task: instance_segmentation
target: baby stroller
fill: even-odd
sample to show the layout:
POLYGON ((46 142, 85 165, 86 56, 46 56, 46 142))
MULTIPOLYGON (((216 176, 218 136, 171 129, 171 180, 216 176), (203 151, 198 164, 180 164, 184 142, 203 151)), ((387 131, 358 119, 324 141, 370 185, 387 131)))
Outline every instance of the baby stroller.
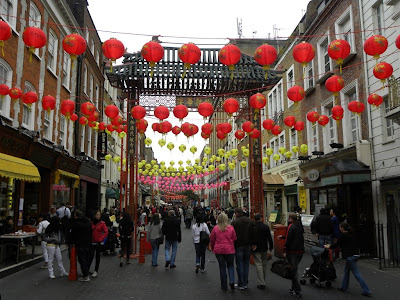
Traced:
POLYGON ((317 286, 320 287, 322 286, 321 282, 325 282, 325 286, 329 288, 332 284, 332 281, 336 279, 336 271, 333 264, 332 252, 330 249, 320 248, 322 247, 313 246, 310 250, 313 260, 313 262, 309 268, 306 268, 304 272, 300 281, 301 284, 306 284, 306 278, 309 278, 310 284, 316 283, 317 286))
POLYGON ((115 237, 112 230, 112 226, 111 228, 108 228, 108 234, 107 239, 102 247, 102 252, 106 255, 110 255, 114 256, 116 255, 115 248, 115 237))

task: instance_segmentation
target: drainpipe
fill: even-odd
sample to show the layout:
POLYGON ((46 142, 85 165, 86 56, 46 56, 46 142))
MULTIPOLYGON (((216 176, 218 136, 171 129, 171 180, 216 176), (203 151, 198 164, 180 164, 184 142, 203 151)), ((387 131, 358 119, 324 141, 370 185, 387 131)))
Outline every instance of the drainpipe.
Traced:
MULTIPOLYGON (((76 83, 76 90, 75 97, 76 107, 76 111, 79 111, 81 100, 80 101, 81 93, 81 85, 82 73, 81 75, 82 68, 83 56, 78 56, 76 66, 77 70, 76 83)), ((77 121, 74 127, 74 148, 73 146, 74 155, 76 156, 80 154, 80 148, 78 147, 79 137, 79 133, 80 125, 77 121)), ((80 189, 78 188, 73 190, 75 190, 75 199, 76 203, 80 203, 80 189)))

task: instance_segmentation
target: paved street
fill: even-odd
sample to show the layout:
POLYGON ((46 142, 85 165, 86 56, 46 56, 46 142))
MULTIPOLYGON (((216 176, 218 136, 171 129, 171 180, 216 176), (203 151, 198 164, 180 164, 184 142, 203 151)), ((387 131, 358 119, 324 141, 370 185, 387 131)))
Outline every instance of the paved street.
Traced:
MULTIPOLYGON (((162 250, 159 259, 159 267, 150 267, 150 255, 146 255, 146 264, 139 264, 135 259, 131 265, 119 267, 119 260, 115 257, 102 256, 99 277, 86 283, 72 282, 65 278, 48 279, 47 270, 42 270, 36 265, 0 280, 0 291, 2 300, 37 299, 54 299, 58 300, 69 299, 147 299, 208 299, 225 299, 229 298, 246 299, 295 299, 287 293, 291 283, 268 271, 267 290, 257 290, 255 267, 251 265, 250 272, 249 289, 244 291, 226 292, 220 289, 218 266, 215 257, 211 252, 207 252, 206 273, 195 274, 195 256, 190 231, 182 227, 183 241, 179 245, 176 263, 177 269, 164 269, 164 255, 162 250)), ((375 299, 399 299, 395 286, 400 280, 400 270, 378 271, 375 267, 377 262, 365 260, 359 263, 362 274, 372 290, 375 299)), ((349 292, 344 294, 337 290, 337 285, 342 279, 343 263, 340 259, 336 265, 338 281, 334 282, 332 289, 321 288, 308 284, 303 288, 304 299, 348 299, 364 299, 357 282, 351 277, 349 292)), ((311 257, 307 253, 300 266, 301 272, 311 264, 311 257)), ((64 265, 69 267, 69 263, 64 251, 64 265)))

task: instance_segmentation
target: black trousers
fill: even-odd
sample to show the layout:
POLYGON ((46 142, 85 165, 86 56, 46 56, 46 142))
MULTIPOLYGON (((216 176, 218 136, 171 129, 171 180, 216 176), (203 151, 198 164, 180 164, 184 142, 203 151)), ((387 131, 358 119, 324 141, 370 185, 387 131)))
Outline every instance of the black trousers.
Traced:
POLYGON ((90 259, 90 250, 89 246, 88 248, 78 247, 77 245, 76 249, 78 260, 79 264, 80 264, 83 277, 87 277, 89 275, 90 259))
POLYGON ((91 248, 90 249, 90 257, 89 270, 90 268, 92 263, 95 256, 95 271, 98 272, 100 263, 101 246, 100 243, 95 243, 97 244, 92 244, 91 248))
POLYGON ((295 254, 291 253, 287 253, 286 256, 287 259, 290 264, 294 266, 295 271, 295 275, 293 279, 292 280, 292 287, 296 292, 300 292, 301 291, 301 287, 298 278, 298 266, 303 256, 303 253, 295 254))
POLYGON ((131 253, 131 238, 129 237, 122 237, 121 240, 121 257, 122 259, 125 253, 126 255, 126 259, 129 260, 129 257, 131 253))

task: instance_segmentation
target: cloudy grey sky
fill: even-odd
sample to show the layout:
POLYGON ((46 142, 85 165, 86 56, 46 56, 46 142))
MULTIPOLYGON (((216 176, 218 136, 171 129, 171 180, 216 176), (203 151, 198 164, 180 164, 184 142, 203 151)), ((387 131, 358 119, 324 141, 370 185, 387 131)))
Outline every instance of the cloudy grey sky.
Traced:
MULTIPOLYGON (((309 0, 283 0, 279 1, 265 0, 230 1, 220 0, 185 1, 179 0, 158 0, 148 1, 126 0, 89 0, 89 9, 102 41, 115 37, 122 41, 129 52, 135 52, 140 51, 143 45, 150 40, 153 35, 159 35, 163 46, 173 46, 180 47, 183 43, 193 42, 201 48, 207 46, 215 48, 221 48, 227 43, 229 38, 238 38, 237 19, 242 20, 242 38, 252 38, 285 37, 289 36, 305 12, 309 0), (274 25, 278 30, 274 31, 274 25)), ((170 160, 178 161, 197 158, 204 145, 204 141, 200 136, 200 130, 195 139, 188 139, 181 134, 177 141, 173 133, 167 134, 167 142, 173 142, 176 147, 171 153, 165 146, 161 148, 158 144, 161 135, 152 133, 151 124, 156 120, 153 118, 146 118, 149 123, 147 134, 153 141, 152 145, 157 159, 166 161, 168 164, 170 160), (197 156, 190 153, 189 148, 194 144, 198 149, 197 156), (187 145, 187 150, 182 154, 177 148, 182 143, 187 145)), ((190 123, 196 123, 200 129, 203 122, 201 115, 192 113, 190 123)), ((171 111, 170 117, 167 119, 174 125, 179 125, 179 121, 175 119, 171 111)))

